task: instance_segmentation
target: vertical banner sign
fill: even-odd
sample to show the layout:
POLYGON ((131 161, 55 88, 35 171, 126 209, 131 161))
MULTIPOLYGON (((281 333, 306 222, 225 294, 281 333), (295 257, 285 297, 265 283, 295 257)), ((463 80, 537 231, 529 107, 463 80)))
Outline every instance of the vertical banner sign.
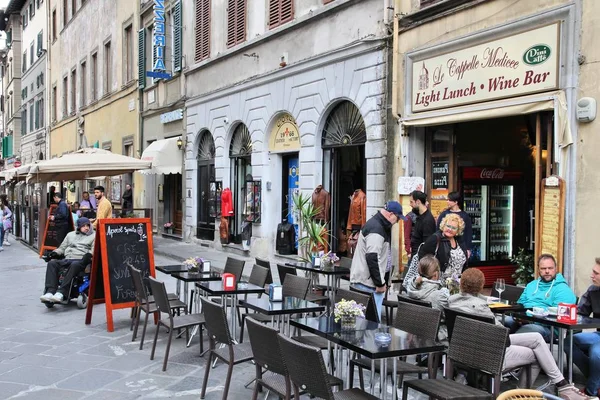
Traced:
POLYGON ((298 249, 298 241, 299 235, 297 217, 297 213, 294 205, 293 198, 294 194, 299 192, 299 158, 291 158, 288 163, 288 205, 291 209, 291 212, 288 213, 288 222, 294 226, 295 236, 295 248, 298 249))
POLYGON ((154 22, 153 43, 155 58, 153 66, 153 72, 164 72, 166 69, 164 62, 164 49, 166 45, 165 30, 165 13, 164 0, 154 0, 154 22))
POLYGON ((99 220, 94 249, 85 324, 91 324, 93 305, 105 303, 107 330, 111 333, 114 329, 112 311, 118 309, 131 308, 135 306, 136 291, 128 267, 130 265, 140 270, 143 278, 150 276, 155 277, 151 221, 147 218, 137 219, 129 218, 121 219, 103 219, 99 220))

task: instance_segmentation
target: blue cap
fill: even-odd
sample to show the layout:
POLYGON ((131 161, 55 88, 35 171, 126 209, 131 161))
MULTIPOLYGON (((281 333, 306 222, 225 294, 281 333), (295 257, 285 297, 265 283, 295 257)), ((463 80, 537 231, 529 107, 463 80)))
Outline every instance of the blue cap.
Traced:
POLYGON ((405 218, 403 215, 402 207, 400 203, 396 201, 388 201, 385 205, 384 209, 396 215, 398 219, 404 220, 405 218))
POLYGON ((85 225, 89 225, 91 226, 90 220, 88 218, 84 217, 80 217, 77 221, 77 228, 79 229, 85 225))

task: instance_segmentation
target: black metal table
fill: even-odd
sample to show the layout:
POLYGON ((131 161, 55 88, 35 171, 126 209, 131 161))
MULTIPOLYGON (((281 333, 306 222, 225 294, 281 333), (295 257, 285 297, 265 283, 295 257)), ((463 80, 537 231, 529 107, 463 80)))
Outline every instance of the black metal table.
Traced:
POLYGON ((189 283, 211 281, 221 281, 221 274, 216 272, 212 271, 208 273, 189 273, 186 268, 185 272, 174 272, 170 273, 173 278, 177 279, 178 283, 178 288, 177 293, 179 296, 179 288, 180 282, 184 282, 184 302, 188 305, 188 287, 189 283))
POLYGON ((261 314, 267 315, 272 317, 272 324, 275 316, 279 317, 283 316, 284 320, 284 334, 285 330, 289 335, 289 322, 291 314, 301 314, 313 312, 321 312, 325 310, 325 306, 298 298, 289 296, 284 298, 283 301, 279 302, 270 301, 265 295, 264 297, 240 300, 240 305, 253 310, 261 314))
POLYGON ((513 313, 513 317, 515 318, 553 327, 559 329, 559 337, 558 348, 559 356, 559 367, 562 373, 564 369, 564 344, 563 339, 565 331, 566 331, 569 338, 568 365, 568 378, 569 382, 572 382, 572 374, 573 362, 572 358, 573 342, 573 335, 575 330, 594 329, 600 329, 600 318, 591 318, 582 316, 578 316, 578 319, 576 323, 567 323, 557 321, 557 316, 548 316, 544 317, 531 315, 525 312, 519 312, 517 313, 513 313))
MULTIPOLYGON (((175 265, 174 265, 155 266, 155 269, 165 274, 171 275, 171 274, 179 272, 187 272, 188 268, 184 266, 181 264, 177 264, 175 265)), ((179 298, 181 297, 181 282, 179 279, 177 282, 176 289, 176 293, 179 298)))
MULTIPOLYGON (((387 398, 387 358, 393 358, 393 371, 392 375, 393 385, 393 399, 397 400, 397 368, 396 357, 445 351, 445 345, 435 341, 421 338, 390 326, 358 318, 354 329, 350 330, 342 329, 341 324, 335 322, 332 316, 323 316, 325 317, 293 319, 289 321, 291 325, 315 334, 328 340, 342 347, 371 359, 371 391, 373 395, 374 388, 375 362, 380 359, 380 375, 381 381, 380 385, 383 398, 387 398), (376 333, 388 333, 391 337, 391 341, 386 344, 382 344, 376 340, 376 333)), ((347 383, 349 384, 349 364, 347 383)))
POLYGON ((295 263, 289 262, 284 265, 293 267, 310 273, 311 277, 311 282, 314 282, 314 275, 316 274, 325 275, 326 279, 326 285, 329 289, 330 307, 334 307, 335 303, 335 298, 341 276, 350 274, 350 268, 335 266, 328 268, 316 267, 309 263, 305 262, 297 262, 295 263))

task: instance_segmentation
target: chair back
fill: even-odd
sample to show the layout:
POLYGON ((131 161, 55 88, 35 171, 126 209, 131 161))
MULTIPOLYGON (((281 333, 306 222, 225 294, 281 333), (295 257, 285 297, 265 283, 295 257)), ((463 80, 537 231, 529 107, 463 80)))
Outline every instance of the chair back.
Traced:
POLYGON ((432 303, 427 301, 415 299, 411 298, 406 295, 399 294, 398 297, 398 303, 402 302, 420 306, 430 308, 432 307, 432 303))
POLYGON ((351 286, 351 290, 342 289, 338 289, 336 295, 336 301, 339 301, 341 299, 350 300, 354 300, 356 303, 361 304, 366 307, 365 314, 365 319, 379 323, 380 322, 378 313, 376 307, 373 294, 371 293, 355 290, 354 291, 351 286))
POLYGON ((483 323, 495 324, 495 320, 494 317, 488 317, 477 315, 472 314, 444 307, 445 324, 447 328, 448 336, 448 340, 451 341, 452 340, 453 332, 455 325, 455 321, 458 317, 462 317, 471 319, 479 321, 483 323))
POLYGON ((258 322, 250 317, 245 319, 247 324, 247 329, 255 362, 260 366, 267 369, 272 372, 283 375, 287 375, 287 373, 278 340, 278 330, 258 322))
MULTIPOLYGON (((525 288, 524 287, 506 284, 504 293, 503 291, 501 297, 504 300, 508 300, 512 303, 516 303, 518 299, 519 299, 525 288)), ((495 287, 493 287, 491 293, 491 297, 500 297, 495 287)))
POLYGON ((279 277, 280 284, 283 285, 286 275, 297 275, 297 270, 293 267, 286 266, 281 264, 277 264, 277 268, 279 277))
POLYGON ((266 283, 267 277, 269 270, 266 268, 255 264, 252 269, 248 282, 255 285, 262 287, 264 287, 265 283, 266 283))
POLYGON ((450 342, 448 353, 449 359, 462 365, 479 370, 492 376, 501 374, 505 352, 505 344, 508 339, 509 333, 508 329, 502 326, 479 321, 461 316, 458 316, 455 321, 453 338, 450 342))
POLYGON ((407 332, 416 335, 423 337, 427 339, 436 340, 440 323, 441 313, 440 309, 426 308, 420 305, 417 305, 399 301, 393 326, 396 328, 407 332))
POLYGON ((202 308, 202 312, 205 317, 205 326, 210 337, 215 341, 226 345, 230 345, 233 343, 231 337, 224 307, 213 302, 201 296, 202 308))
POLYGON ((271 270, 271 266, 269 261, 256 257, 255 260, 256 260, 256 264, 262 267, 267 268, 268 272, 267 278, 265 284, 269 284, 273 283, 273 280, 271 270))
POLYGON ((347 257, 341 257, 340 260, 340 267, 351 269, 352 259, 348 257, 347 257))
POLYGON ((228 257, 226 261, 226 264, 224 268, 224 273, 230 273, 236 276, 236 282, 239 282, 242 276, 243 271, 245 263, 245 261, 230 257, 228 257))
POLYGON ((126 265, 129 271, 133 281, 136 294, 136 299, 140 304, 147 303, 148 299, 148 295, 147 291, 146 286, 143 281, 141 271, 138 269, 130 265, 126 265))
POLYGON ((154 298, 155 304, 159 312, 167 314, 172 318, 171 310, 169 302, 166 288, 164 282, 158 281, 153 277, 149 275, 148 279, 154 298))
POLYGON ((590 298, 591 303, 592 311, 594 318, 600 318, 600 291, 589 291, 588 294, 590 298))
POLYGON ((295 275, 288 275, 285 280, 283 284, 282 293, 285 298, 289 296, 298 298, 305 299, 310 285, 310 280, 306 278, 295 275))
POLYGON ((327 378, 324 360, 320 349, 315 347, 305 345, 295 341, 279 333, 278 338, 286 369, 292 382, 297 387, 313 396, 329 400, 334 399, 331 387, 327 378))

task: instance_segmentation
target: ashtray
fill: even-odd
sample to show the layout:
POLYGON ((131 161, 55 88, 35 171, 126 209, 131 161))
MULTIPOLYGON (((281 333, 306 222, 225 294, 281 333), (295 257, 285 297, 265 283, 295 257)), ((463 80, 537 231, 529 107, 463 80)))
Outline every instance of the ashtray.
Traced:
POLYGON ((384 332, 379 332, 375 334, 375 342, 381 345, 386 345, 390 343, 392 338, 391 339, 391 334, 384 332))

